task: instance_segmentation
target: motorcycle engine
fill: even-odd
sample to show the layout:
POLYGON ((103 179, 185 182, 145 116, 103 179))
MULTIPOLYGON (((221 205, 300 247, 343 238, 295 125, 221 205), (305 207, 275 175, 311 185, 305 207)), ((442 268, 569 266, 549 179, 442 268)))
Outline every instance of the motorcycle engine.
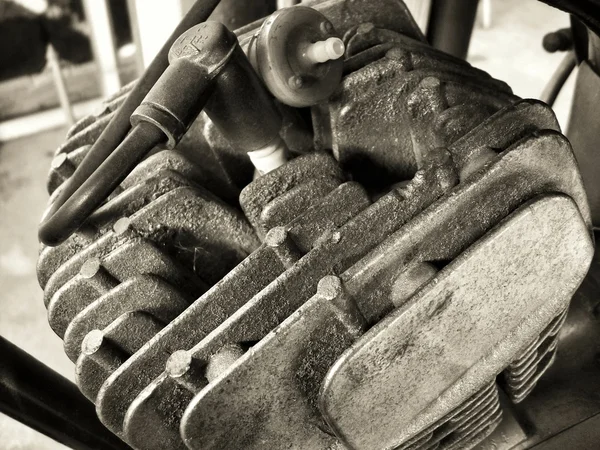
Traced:
MULTIPOLYGON (((232 32, 210 21, 193 28, 175 43, 168 58, 176 81, 151 92, 132 117, 132 122, 154 125, 166 135, 74 233, 58 245, 42 247, 37 268, 51 327, 64 341, 65 351, 75 365, 77 386, 93 402, 102 424, 135 449, 430 449, 507 448, 544 439, 543 433, 533 436, 513 412, 529 401, 557 355, 559 338, 572 298, 589 269, 594 249, 589 207, 573 153, 550 107, 538 101, 519 99, 505 83, 429 45, 401 0, 324 0, 284 9, 232 32), (203 77, 201 105, 183 113, 203 77)), ((57 152, 47 181, 52 204, 132 89, 132 84, 104 103, 103 112, 77 122, 57 152)))

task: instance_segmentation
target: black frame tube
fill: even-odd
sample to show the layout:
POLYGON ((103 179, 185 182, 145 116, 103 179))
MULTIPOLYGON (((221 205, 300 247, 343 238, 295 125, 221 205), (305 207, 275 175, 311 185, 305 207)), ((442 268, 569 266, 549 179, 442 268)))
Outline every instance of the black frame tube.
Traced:
POLYGON ((432 0, 431 9, 427 33, 427 38, 432 46, 447 53, 462 59, 466 59, 473 29, 475 22, 479 0, 432 0))
POLYGON ((18 421, 71 448, 84 450, 113 449, 130 449, 127 445, 103 426, 97 417, 94 406, 79 390, 77 386, 7 340, 0 336, 0 411, 18 421))

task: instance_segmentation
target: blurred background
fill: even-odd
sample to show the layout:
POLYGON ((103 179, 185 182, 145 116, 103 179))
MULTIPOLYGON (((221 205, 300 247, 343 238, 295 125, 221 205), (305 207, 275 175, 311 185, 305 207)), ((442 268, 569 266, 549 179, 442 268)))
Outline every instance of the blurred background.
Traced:
MULTIPOLYGON (((76 120, 97 110, 100 100, 136 78, 151 60, 193 1, 188 0, 0 0, 0 334, 72 381, 75 369, 62 350, 62 342, 49 327, 35 270, 38 251, 37 226, 47 201, 46 178, 54 151, 64 139, 68 127, 76 120)), ((477 21, 467 59, 474 65, 507 82, 518 96, 537 99, 564 55, 544 52, 541 42, 545 33, 569 26, 569 16, 534 0, 480 0, 477 21)), ((0 449, 60 449, 64 447, 9 418, 0 414, 0 449)), ((573 74, 563 89, 554 107, 562 127, 566 128, 574 80, 573 74)), ((407 1, 421 27, 427 23, 429 1, 424 0, 407 1)))

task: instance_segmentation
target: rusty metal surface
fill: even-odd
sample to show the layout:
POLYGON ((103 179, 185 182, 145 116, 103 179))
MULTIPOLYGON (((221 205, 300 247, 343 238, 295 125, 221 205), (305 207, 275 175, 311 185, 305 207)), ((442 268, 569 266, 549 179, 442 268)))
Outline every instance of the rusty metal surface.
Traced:
MULTIPOLYGON (((592 249, 590 211, 575 160, 550 108, 538 101, 517 99, 505 83, 427 45, 402 1, 330 0, 302 2, 322 13, 343 37, 346 47, 342 83, 328 100, 306 111, 275 104, 282 119, 280 134, 290 151, 290 162, 253 180, 253 169, 204 113, 199 116, 173 152, 156 148, 71 238, 57 248, 42 247, 37 268, 52 328, 64 339, 66 354, 75 362, 78 387, 94 403, 101 422, 132 447, 141 449, 230 448, 343 448, 462 449, 482 445, 529 448, 552 436, 578 424, 585 428, 599 410, 597 396, 572 409, 567 402, 598 391, 589 369, 599 339, 589 315, 590 301, 566 312, 570 297, 585 273, 592 249), (573 374, 588 370, 581 388, 566 380, 573 374), (584 330, 590 351, 578 352, 584 330), (552 421, 551 409, 561 410, 560 420, 552 421)), ((130 85, 110 99, 96 116, 86 117, 72 128, 52 164, 47 186, 54 199, 131 89, 130 85)), ((264 20, 259 20, 235 32, 245 52, 264 20)), ((256 105, 244 105, 243 123, 261 123, 256 105)), ((237 111, 230 98, 222 98, 221 111, 237 111)), ((274 134, 270 121, 258 134, 274 134)))
POLYGON ((577 208, 570 199, 562 197, 546 197, 523 206, 449 265, 404 306, 397 309, 374 327, 337 361, 325 380, 321 404, 328 421, 343 441, 358 449, 394 447, 407 440, 459 405, 497 375, 560 312, 565 309, 587 270, 593 251, 591 240, 577 208), (544 287, 531 281, 539 275, 544 275, 544 287), (527 246, 522 242, 527 229, 527 246), (573 268, 573 272, 562 270, 566 266, 573 268))
MULTIPOLYGON (((489 179, 488 183, 484 183, 480 180, 473 182, 472 186, 477 185, 481 191, 472 191, 468 184, 464 189, 466 193, 464 203, 465 207, 464 215, 459 215, 464 224, 470 223, 473 232, 477 233, 476 227, 473 227, 473 218, 480 213, 473 203, 478 197, 482 203, 488 206, 489 199, 486 200, 486 193, 491 193, 495 192, 497 207, 499 216, 494 216, 491 210, 486 212, 491 215, 486 219, 489 227, 495 223, 495 217, 502 217, 502 211, 511 210, 510 204, 518 205, 520 201, 518 196, 514 199, 514 194, 520 189, 525 196, 528 189, 523 189, 523 186, 517 184, 513 193, 506 191, 501 191, 497 187, 506 180, 509 173, 515 178, 523 177, 527 178, 523 163, 529 160, 531 165, 531 177, 535 172, 538 159, 537 154, 546 153, 548 149, 554 147, 555 155, 555 160, 547 166, 545 172, 548 176, 549 181, 552 177, 551 173, 556 173, 556 167, 571 167, 574 172, 575 168, 568 147, 564 146, 553 146, 542 140, 535 145, 522 146, 521 148, 514 149, 505 156, 506 160, 504 163, 497 163, 504 169, 497 169, 493 171, 495 175, 486 174, 489 179), (471 213, 467 213, 468 209, 472 209, 471 213), (484 187, 489 183, 489 188, 484 187), (521 169, 521 174, 517 169, 521 169), (508 200, 509 205, 505 205, 508 200), (506 199, 499 201, 502 198, 506 199)), ((252 310, 249 303, 247 309, 241 310, 236 314, 240 318, 234 317, 220 327, 223 331, 220 333, 227 333, 229 336, 218 337, 217 330, 213 331, 214 339, 218 339, 213 343, 206 339, 198 349, 207 346, 201 353, 192 350, 194 356, 201 361, 205 361, 212 352, 219 348, 218 346, 228 342, 236 342, 253 341, 263 336, 257 333, 257 324, 261 322, 261 327, 268 330, 271 311, 275 311, 264 303, 266 299, 261 302, 257 301, 256 306, 252 306, 252 310), (231 331, 227 331, 227 326, 233 327, 234 321, 247 320, 248 324, 242 329, 236 332, 235 328, 231 331), (232 331, 236 335, 230 335, 232 331), (244 316, 249 317, 244 320, 244 316)), ((147 428, 142 425, 148 421, 150 417, 155 417, 156 413, 160 410, 159 404, 163 404, 177 405, 187 401, 191 398, 190 393, 182 389, 172 382, 168 382, 174 387, 171 388, 173 393, 169 401, 163 400, 171 395, 165 385, 169 379, 163 376, 161 380, 157 380, 158 385, 151 384, 149 388, 144 391, 133 404, 128 414, 128 420, 131 425, 130 432, 133 436, 139 434, 138 440, 144 439, 143 433, 148 433, 147 428), (139 425, 133 425, 134 423, 139 425)), ((390 217, 389 212, 385 213, 384 205, 386 204, 386 199, 390 201, 398 196, 389 196, 381 199, 371 207, 372 211, 368 214, 368 208, 363 214, 366 220, 364 221, 355 220, 357 226, 364 225, 370 216, 370 220, 380 217, 390 217)), ((557 189, 566 189, 575 197, 582 198, 582 192, 580 186, 575 182, 569 184, 568 177, 560 183, 557 178, 557 189), (558 188, 558 186, 566 182, 561 188, 558 188)), ((543 175, 537 182, 537 188, 535 182, 531 185, 531 178, 528 182, 522 181, 528 184, 532 194, 528 195, 535 195, 536 190, 542 193, 545 188, 544 183, 547 181, 543 175)), ((448 241, 454 242, 459 251, 464 240, 476 238, 477 234, 471 236, 467 233, 460 237, 454 234, 454 240, 450 238, 448 241)), ((357 244, 350 239, 344 239, 346 233, 344 228, 349 226, 351 222, 339 230, 339 242, 346 242, 345 246, 357 244)), ((373 311, 373 307, 369 307, 365 306, 365 315, 373 321, 381 316, 381 312, 373 311)), ((452 209, 445 210, 445 215, 447 215, 449 220, 453 213, 461 210, 454 205, 452 209)), ((438 221, 422 218, 423 222, 418 222, 419 224, 428 223, 432 224, 445 223, 445 220, 438 221)), ((290 287, 286 291, 294 295, 305 290, 297 286, 295 289, 290 287)), ((463 231, 463 227, 458 224, 449 227, 455 233, 459 231, 463 231)), ((415 185, 431 187, 431 180, 424 182, 422 180, 415 185)), ((167 436, 167 430, 161 432, 156 434, 155 440, 167 436)), ((381 297, 381 291, 376 289, 373 293, 373 298, 381 297)), ((343 253, 345 248, 338 245, 334 247, 338 253, 343 253)), ((434 211, 428 217, 435 217, 440 215, 439 211, 434 211)), ((322 265, 325 253, 321 253, 318 260, 322 265)), ((281 314, 281 306, 283 306, 279 296, 277 304, 281 314)), ((439 246, 437 245, 431 248, 434 256, 439 246)), ((173 432, 174 439, 177 439, 176 428, 176 423, 173 432)), ((171 414, 176 410, 172 407, 167 411, 171 414)), ((389 251, 384 253, 380 251, 376 254, 383 254, 394 253, 389 251)), ((372 226, 380 226, 380 223, 374 222, 372 226)), ((280 283, 290 283, 283 278, 280 283)), ((376 283, 381 284, 381 280, 375 279, 376 283)), ((389 303, 383 306, 389 310, 389 303)), ((415 224, 414 230, 421 228, 415 224)), ((432 231, 431 235, 435 237, 436 233, 432 231)), ((310 264, 310 260, 306 260, 305 264, 310 264)), ((169 445, 174 445, 173 441, 169 441, 169 445)), ((303 266, 299 263, 297 270, 303 266)), ((484 232, 486 224, 482 224, 484 232)), ((437 244, 432 239, 431 244, 437 244)), ((370 305, 366 301, 363 305, 370 305)), ((159 422, 166 423, 164 419, 159 422)), ((452 186, 451 182, 446 186, 452 186)), ((459 152, 458 147, 454 150, 459 152)), ((549 162, 553 158, 548 158, 549 162)), ((142 441, 132 441, 136 443, 142 441)), ((157 441, 163 443, 165 441, 157 441)), ((352 237, 352 234, 347 235, 352 237)), ((160 426, 157 423, 156 427, 160 426)), ((477 136, 472 138, 474 140, 477 136)))
POLYGON ((477 448, 481 450, 499 450, 537 448, 541 450, 547 448, 554 449, 558 445, 579 450, 595 448, 589 444, 598 442, 597 428, 595 424, 600 410, 600 365, 598 361, 597 343, 600 338, 600 327, 598 327, 598 303, 600 299, 600 286, 598 282, 600 273, 599 256, 597 251, 587 276, 573 298, 564 324, 558 336, 559 341, 556 361, 540 379, 532 393, 521 402, 511 408, 511 414, 516 419, 500 427, 499 433, 494 432, 490 439, 477 448), (521 441, 514 444, 506 439, 519 433, 523 436, 521 441))
MULTIPOLYGON (((487 192, 496 192, 495 197, 495 207, 499 209, 498 213, 506 207, 501 204, 508 201, 509 203, 523 201, 513 198, 511 193, 507 191, 502 192, 497 187, 506 180, 506 176, 510 173, 515 177, 525 176, 524 167, 522 165, 524 161, 531 160, 532 170, 537 163, 538 158, 535 153, 544 152, 552 146, 546 146, 544 142, 540 142, 536 145, 524 146, 518 149, 513 149, 513 153, 507 151, 506 160, 499 167, 506 167, 496 172, 491 170, 486 174, 487 178, 487 184, 480 180, 474 181, 471 186, 477 186, 478 190, 476 195, 471 189, 468 184, 462 189, 465 194, 459 195, 454 194, 457 201, 462 201, 465 206, 458 218, 470 224, 471 230, 468 231, 476 232, 473 221, 479 212, 475 205, 478 201, 485 202, 489 209, 486 212, 491 215, 484 220, 483 227, 485 227, 485 221, 489 221, 487 226, 494 224, 495 220, 492 211, 487 203, 490 199, 486 195, 487 192), (520 171, 516 168, 521 164, 520 171), (506 171, 505 175, 500 174, 504 171, 506 171), (534 153, 527 156, 528 152, 534 153), (489 188, 484 187, 489 183, 489 188), (526 151, 523 147, 528 148, 526 151), (509 168, 513 166, 512 170, 509 168)), ((427 241, 422 231, 425 224, 430 228, 434 227, 430 233, 431 237, 429 241, 432 246, 430 250, 430 258, 434 259, 447 259, 449 254, 447 250, 439 245, 439 240, 435 240, 435 237, 440 238, 438 224, 445 224, 440 226, 445 228, 448 222, 440 217, 440 210, 434 210, 406 230, 404 236, 409 239, 416 234, 420 235, 420 239, 427 241), (436 220, 431 220, 435 217, 439 218, 436 220)), ((374 321, 381 316, 381 312, 373 311, 375 302, 386 296, 387 292, 382 290, 381 286, 385 286, 381 279, 370 274, 364 278, 381 287, 370 290, 370 295, 362 302, 364 315, 374 321)), ((547 174, 555 172, 555 167, 565 167, 570 165, 572 171, 576 171, 568 147, 560 147, 556 148, 556 160, 553 162, 558 165, 550 164, 547 168, 547 174)), ((457 250, 454 251, 460 250, 462 243, 469 239, 473 239, 476 235, 469 236, 466 229, 459 224, 449 225, 451 232, 456 233, 460 230, 462 235, 453 234, 453 238, 447 238, 448 242, 453 244, 457 250)), ((462 210, 456 204, 451 207, 440 202, 440 208, 444 208, 444 215, 448 215, 447 220, 457 212, 462 210)), ((376 250, 374 254, 378 256, 397 254, 392 248, 386 248, 385 250, 381 249, 376 250)), ((574 190, 570 192, 575 196, 582 200, 582 192, 580 186, 576 183, 570 184, 574 190)), ((543 189, 543 183, 547 180, 540 180, 537 188, 535 186, 536 183, 530 184, 534 180, 529 180, 530 188, 535 196, 536 189, 543 189)), ((390 308, 389 303, 382 308, 390 308)), ((524 195, 527 189, 521 189, 524 195)), ((409 250, 406 254, 413 255, 409 250)), ((241 341, 243 336, 237 336, 241 341)), ((339 232, 343 233, 343 227, 339 232)), ((292 439, 288 435, 287 440, 292 439)), ((372 289, 374 286, 367 286, 372 289)), ((422 248, 420 252, 425 252, 422 248)), ((567 188, 564 185, 562 189, 567 188)), ((188 427, 193 428, 191 424, 188 427)), ((255 422, 254 426, 258 426, 255 422)), ((414 243, 421 242, 420 240, 414 243)), ((238 396, 242 398, 245 396, 238 396)))
POLYGON ((370 24, 363 24, 355 29, 348 43, 350 52, 346 64, 353 66, 353 70, 345 75, 340 87, 327 103, 313 110, 317 148, 330 148, 343 167, 356 174, 358 181, 376 187, 411 178, 421 165, 427 151, 438 146, 447 146, 495 112, 517 100, 508 86, 493 79, 459 60, 448 57, 436 58, 435 52, 421 43, 389 31, 382 32, 370 24), (352 60, 362 58, 360 49, 383 43, 387 44, 385 52, 361 67, 352 60), (366 127, 371 133, 362 132, 366 127))

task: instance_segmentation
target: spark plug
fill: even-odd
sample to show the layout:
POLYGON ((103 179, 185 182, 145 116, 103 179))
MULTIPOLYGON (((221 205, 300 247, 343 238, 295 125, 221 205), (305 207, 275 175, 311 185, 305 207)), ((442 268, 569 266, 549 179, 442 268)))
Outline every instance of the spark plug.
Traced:
POLYGON ((122 142, 76 190, 55 211, 52 206, 46 211, 39 229, 40 240, 48 245, 58 245, 76 231, 145 156, 156 145, 166 142, 167 148, 174 148, 200 113, 204 109, 234 149, 248 153, 259 172, 270 171, 286 161, 286 146, 279 135, 282 120, 271 98, 238 44, 237 37, 219 22, 206 22, 193 27, 179 37, 170 49, 168 58, 170 64, 131 116, 132 130, 122 142))

